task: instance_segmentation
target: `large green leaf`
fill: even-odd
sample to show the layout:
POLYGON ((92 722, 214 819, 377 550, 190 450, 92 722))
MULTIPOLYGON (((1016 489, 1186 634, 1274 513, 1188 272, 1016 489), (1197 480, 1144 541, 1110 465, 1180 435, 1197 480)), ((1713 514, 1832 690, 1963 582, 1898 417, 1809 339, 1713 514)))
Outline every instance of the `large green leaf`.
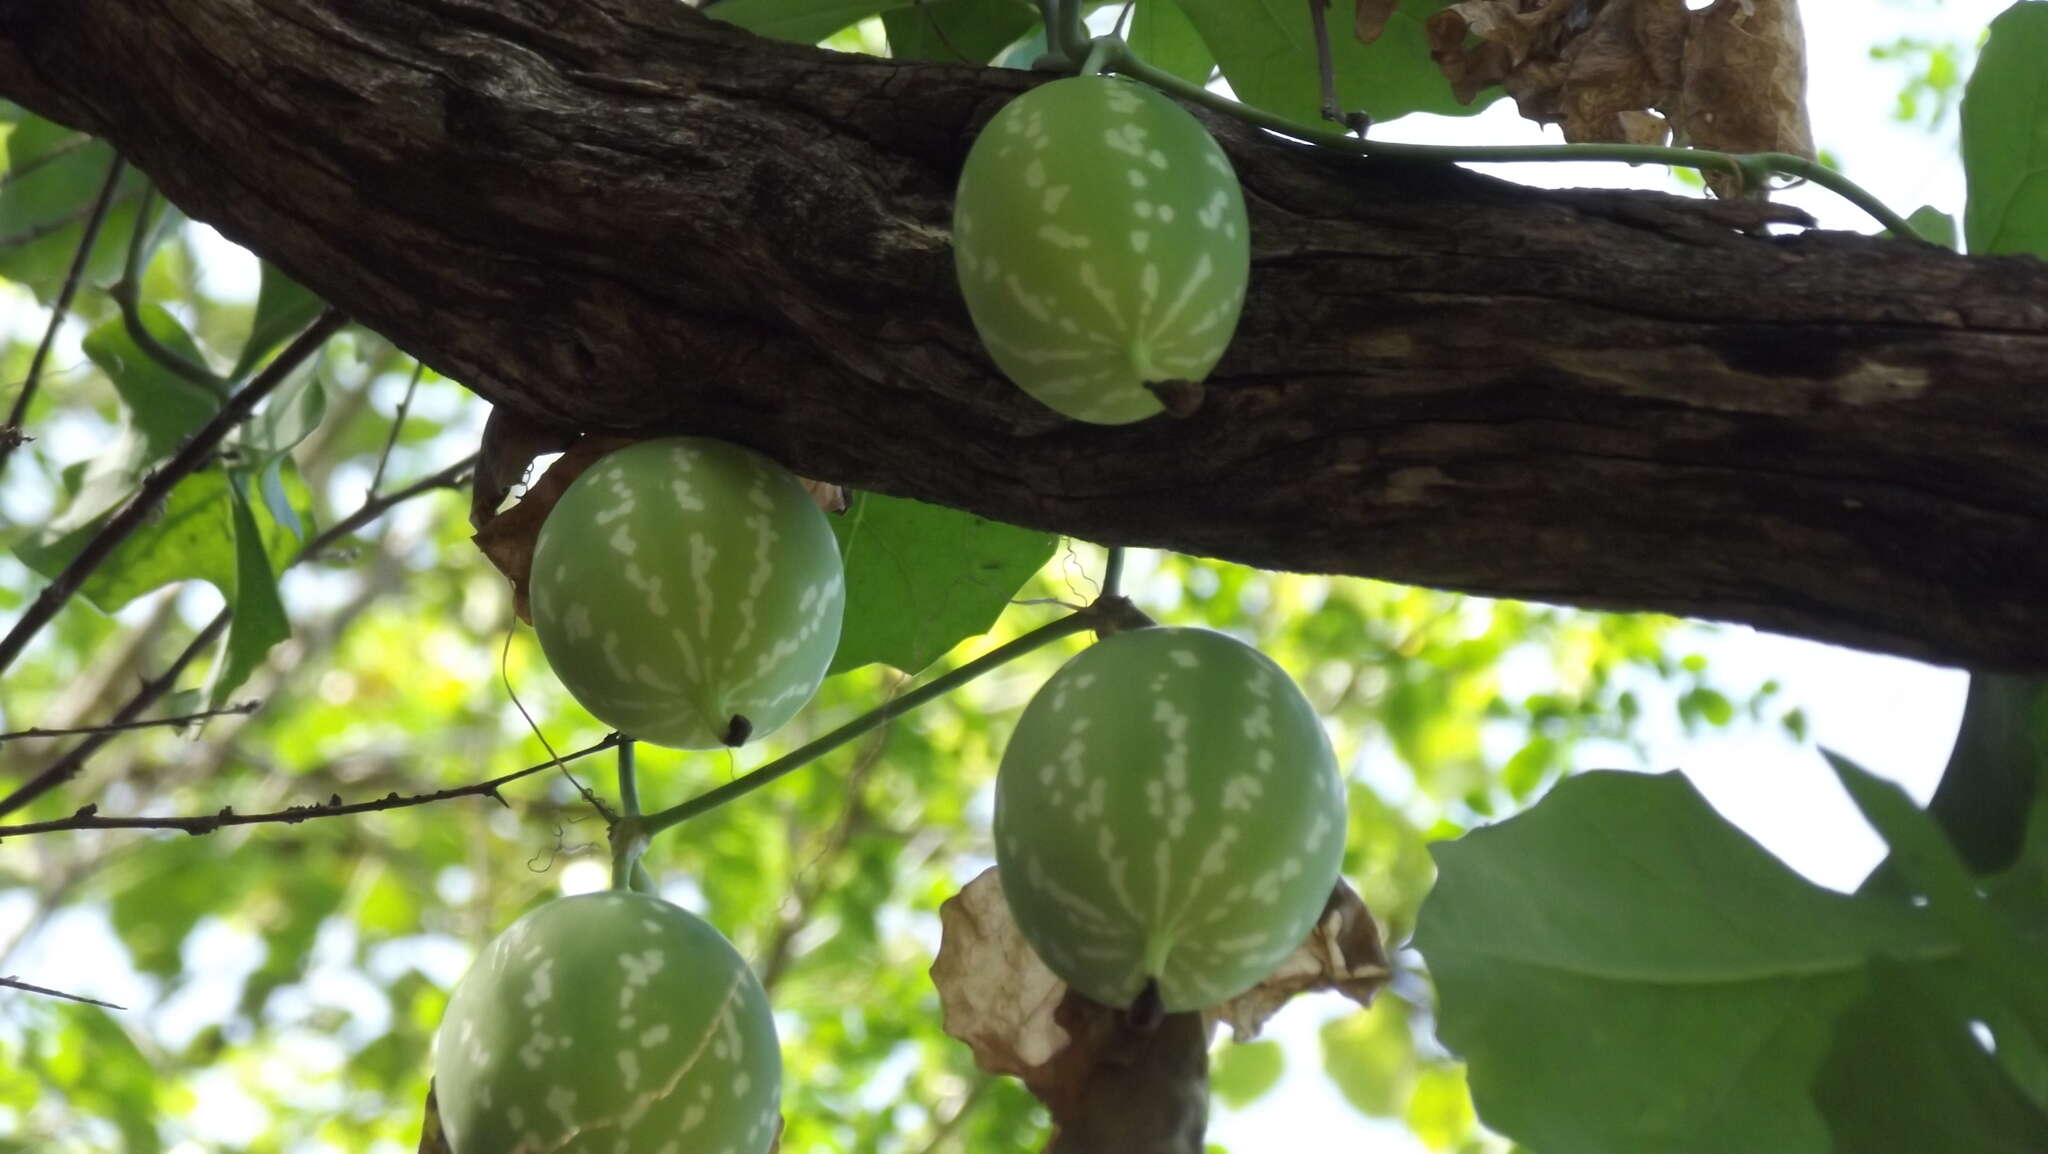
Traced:
POLYGON ((1486 1124, 1537 1149, 1585 1154, 1770 1150, 1775 1154, 1826 1154, 1830 1139, 1806 1090, 1832 1042, 1835 1014, 1865 995, 1867 961, 1881 955, 1932 957, 1955 950, 1930 918, 1907 906, 1835 895, 1805 882, 1713 812, 1683 776, 1595 773, 1565 780, 1530 811, 1437 848, 1439 882, 1421 911, 1416 938, 1439 988, 1441 1040, 1468 1061, 1474 1098, 1486 1124))
POLYGON ((1874 961, 1869 992, 1840 1015, 1829 1055, 1819 1072, 1813 1095, 1833 1135, 1835 1154, 2043 1154, 2048 1151, 2048 1115, 2032 1104, 1972 1035, 1968 1018, 1946 1011, 1951 1003, 1944 980, 1924 969, 1874 961))
POLYGON ((1215 57, 1177 0, 1137 0, 1128 37, 1129 46, 1139 58, 1190 83, 1205 84, 1216 66, 1215 57))
POLYGON ((325 302, 265 260, 262 264, 259 294, 249 334, 231 376, 239 378, 250 372, 272 351, 311 323, 321 312, 325 302))
POLYGON ((1891 851, 1890 859, 1912 892, 1923 898, 1933 915, 1946 923, 1985 985, 2004 1003, 2003 1020, 2026 1034, 2030 1052, 2048 1052, 2048 986, 2041 983, 2041 950, 1987 902, 1949 839, 1930 815, 1916 807, 1900 786, 1874 776, 1841 756, 1823 749, 1824 756, 1863 815, 1884 838, 1891 851))
MULTIPOLYGON (((143 594, 170 583, 195 578, 213 583, 233 604, 239 565, 235 521, 227 475, 218 469, 201 471, 179 482, 167 496, 162 511, 131 534, 83 583, 79 592, 102 611, 112 613, 143 594)), ((47 577, 54 577, 84 546, 105 521, 102 516, 54 539, 36 539, 17 546, 16 553, 28 566, 47 577)), ((274 571, 280 570, 299 548, 293 534, 265 510, 257 515, 260 539, 274 571)), ((294 471, 287 470, 281 480, 293 502, 304 515, 310 515, 311 495, 294 471)))
POLYGON ((930 0, 930 2, 884 13, 882 19, 893 58, 958 62, 987 63, 1022 37, 1037 23, 1037 9, 1027 0, 930 0))
MULTIPOLYGON (((1335 127, 1321 118, 1321 84, 1314 37, 1307 6, 1299 0, 1177 0, 1207 44, 1239 100, 1309 125, 1335 127)), ((1367 46, 1355 38, 1351 5, 1332 3, 1327 14, 1337 88, 1345 112, 1362 111, 1381 122, 1415 111, 1459 116, 1478 111, 1492 99, 1485 95, 1470 105, 1460 104, 1430 54, 1424 22, 1449 0, 1401 0, 1377 42, 1367 46)))
POLYGON ((230 480, 229 493, 233 528, 234 584, 222 590, 234 612, 208 687, 209 707, 219 708, 245 681, 274 646, 290 636, 289 622, 278 591, 276 573, 266 551, 262 530, 240 486, 230 480))
POLYGON ((846 569, 847 599, 842 637, 830 670, 835 673, 877 661, 914 674, 965 639, 988 630, 1022 584, 1053 555, 1057 537, 921 502, 863 493, 846 513, 832 520, 846 569))
MULTIPOLYGON (((85 336, 80 345, 90 360, 107 376, 128 409, 133 427, 142 434, 151 466, 172 456, 187 438, 216 414, 225 400, 219 392, 180 376, 149 356, 132 338, 124 322, 119 317, 100 324, 85 336)), ((195 341, 172 315, 158 306, 145 304, 137 311, 142 326, 161 346, 197 365, 205 361, 195 341)))
POLYGON ((1961 111, 1961 141, 1968 191, 1964 230, 1970 253, 2029 253, 2048 257, 2048 73, 2041 65, 2048 57, 2048 3, 2024 1, 2013 5, 1992 22, 1989 39, 1967 85, 1961 111))
POLYGON ((705 14, 767 37, 807 44, 815 44, 848 26, 868 17, 911 6, 915 0, 725 0, 704 9, 705 14))
MULTIPOLYGON (((21 174, 0 184, 0 277, 25 284, 45 303, 56 296, 77 252, 92 204, 105 183, 114 153, 109 146, 37 116, 27 115, 6 135, 6 174, 21 174)), ((140 193, 147 179, 131 167, 123 176, 84 273, 87 283, 106 283, 119 276, 133 231, 140 193)))

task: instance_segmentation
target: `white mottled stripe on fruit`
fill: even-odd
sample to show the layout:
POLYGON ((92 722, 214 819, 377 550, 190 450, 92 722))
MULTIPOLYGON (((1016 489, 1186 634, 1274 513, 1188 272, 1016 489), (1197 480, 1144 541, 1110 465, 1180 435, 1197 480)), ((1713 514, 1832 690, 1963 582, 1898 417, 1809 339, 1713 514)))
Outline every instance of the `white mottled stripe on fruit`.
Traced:
POLYGON ((583 640, 592 636, 594 631, 588 606, 580 602, 571 606, 565 616, 565 625, 571 638, 575 640, 583 640))
POLYGON ((1201 286, 1206 283, 1214 272, 1214 260, 1206 250, 1200 256, 1193 272, 1183 284, 1175 298, 1149 334, 1151 340, 1156 340, 1167 331, 1179 317, 1201 286))
POLYGON ((627 583, 645 595, 649 611, 656 617, 667 617, 669 610, 662 593, 663 579, 658 575, 650 575, 643 571, 637 561, 629 561, 624 568, 623 575, 627 583))
POLYGON ((711 621, 715 609, 714 596, 709 579, 718 551, 701 531, 692 531, 688 540, 691 576, 695 586, 698 621, 703 639, 708 643, 711 636, 711 621))
POLYGON ((1110 317, 1116 329, 1123 332, 1126 328, 1121 309, 1114 294, 1103 282, 1094 265, 1086 261, 1079 263, 1078 270, 1082 286, 1110 317))
POLYGON ((1087 899, 1063 886, 1045 870, 1042 860, 1034 854, 1025 859, 1026 876, 1033 886, 1041 889, 1074 918, 1086 924, 1092 932, 1122 931, 1122 927, 1109 915, 1087 899))

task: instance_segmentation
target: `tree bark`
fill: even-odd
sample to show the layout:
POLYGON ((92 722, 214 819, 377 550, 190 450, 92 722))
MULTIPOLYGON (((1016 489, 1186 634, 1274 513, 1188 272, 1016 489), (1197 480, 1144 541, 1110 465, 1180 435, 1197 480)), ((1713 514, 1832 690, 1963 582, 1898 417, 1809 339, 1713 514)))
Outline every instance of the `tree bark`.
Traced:
POLYGON ((1770 208, 1636 193, 1533 191, 1447 168, 1327 158, 1210 117, 1243 178, 1254 226, 1253 286, 1238 335, 1196 416, 1116 428, 1077 427, 1038 407, 997 375, 976 341, 953 283, 949 193, 977 125, 1037 78, 1017 72, 883 61, 766 42, 661 0, 0 0, 0 95, 110 139, 190 214, 254 249, 426 362, 529 419, 581 430, 702 432, 757 446, 800 472, 1107 543, 1160 546, 1281 569, 1349 573, 1499 596, 1717 618, 1978 668, 2048 670, 2048 266, 2030 259, 1965 259, 1920 245, 1840 234, 1756 235, 1770 208))

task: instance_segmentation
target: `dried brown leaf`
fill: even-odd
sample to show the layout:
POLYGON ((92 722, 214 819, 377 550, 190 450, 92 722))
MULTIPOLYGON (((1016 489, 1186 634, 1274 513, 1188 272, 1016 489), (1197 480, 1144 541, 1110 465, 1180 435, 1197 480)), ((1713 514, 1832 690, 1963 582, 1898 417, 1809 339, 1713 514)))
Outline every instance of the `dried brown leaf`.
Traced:
POLYGON ((475 544, 512 584, 516 611, 521 621, 531 622, 528 589, 534 551, 541 526, 568 485, 597 459, 632 441, 626 437, 586 436, 565 451, 510 509, 486 517, 472 538, 475 544))
POLYGON ((1392 974, 1378 928, 1364 902, 1345 880, 1339 880, 1318 923, 1303 943, 1274 972, 1251 990, 1205 1013, 1205 1021, 1229 1024, 1236 1042, 1250 1042, 1283 1004, 1299 994, 1334 989, 1365 1007, 1392 974))
POLYGON ((1399 0, 1356 0, 1354 19, 1354 34, 1359 41, 1365 44, 1371 44, 1377 41, 1382 34, 1389 19, 1398 5, 1399 0))
POLYGON ((847 489, 837 484, 805 478, 799 478, 800 482, 821 510, 829 514, 837 515, 845 512, 850 508, 851 494, 847 489))
MULTIPOLYGON (((1668 137, 1680 145, 1735 152, 1778 151, 1812 157, 1813 150, 1804 99, 1805 72, 1797 0, 1721 0, 1698 12, 1687 11, 1685 0, 1463 0, 1433 15, 1427 24, 1433 57, 1462 100, 1495 83, 1505 87, 1526 119, 1561 125, 1567 141, 1660 143, 1668 137)), ((1723 196, 1741 192, 1730 173, 1713 173, 1708 182, 1723 196)))
POLYGON ((416 1154, 451 1154, 439 1117, 434 1086, 431 1079, 424 1106, 421 1137, 416 1154))
POLYGON ((480 529, 496 515, 505 498, 521 480, 532 461, 542 455, 563 450, 575 440, 575 434, 542 424, 502 407, 494 407, 487 419, 480 441, 478 463, 473 473, 471 518, 472 527, 480 529))
POLYGON ((1130 1154, 1131 1150, 1199 1153, 1206 1118, 1207 1080, 1206 1046, 1216 1021, 1230 1024, 1236 1041, 1249 1041, 1285 1002, 1302 993, 1333 988, 1366 1005, 1390 974, 1377 926, 1359 896, 1340 879, 1315 927, 1301 946, 1256 988, 1204 1014, 1173 1014, 1151 1029, 1140 1028, 1125 1011, 1104 1007, 1068 990, 1034 953, 1019 931, 1003 897, 998 872, 987 869, 941 906, 942 946, 930 973, 941 997, 944 1031, 969 1046, 981 1070, 1017 1077, 1049 1108, 1057 1127, 1049 1154, 1130 1154))
POLYGON ((1173 1014, 1149 1029, 1134 1025, 1129 1015, 1074 994, 1037 958, 1018 930, 1003 897, 997 871, 991 867, 941 906, 942 946, 930 973, 941 997, 944 1031, 969 1046, 980 1069, 1017 1077, 1051 1112, 1055 1130, 1047 1154, 1201 1154, 1207 1108, 1207 1026, 1198 1014, 1173 1014))

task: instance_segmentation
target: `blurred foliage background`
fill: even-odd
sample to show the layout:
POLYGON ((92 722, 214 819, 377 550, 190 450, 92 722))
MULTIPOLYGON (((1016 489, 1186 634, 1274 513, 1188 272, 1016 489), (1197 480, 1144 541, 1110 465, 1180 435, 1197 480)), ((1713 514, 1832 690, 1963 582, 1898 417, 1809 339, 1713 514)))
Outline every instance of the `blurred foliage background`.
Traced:
MULTIPOLYGON (((479 945, 538 901, 603 884, 603 826, 562 773, 507 786, 503 802, 472 798, 351 818, 214 833, 72 832, 0 842, 0 973, 113 998, 121 1011, 0 992, 0 1151, 399 1151, 416 1144, 432 1033, 450 989, 479 945)), ((940 1029, 929 979, 940 903, 988 863, 990 781, 1017 710, 1078 640, 1009 666, 762 793, 689 823, 657 842, 646 861, 669 897, 711 919, 752 961, 776 1004, 787 1070, 785 1152, 1024 1150, 1042 1141, 1043 1113, 1017 1085, 981 1076, 940 1029)), ((1188 557, 1136 554, 1126 589, 1160 621, 1222 628, 1258 645, 1295 676, 1322 712, 1350 780, 1348 876, 1399 945, 1433 879, 1427 844, 1521 807, 1574 767, 1641 767, 1644 718, 1696 729, 1770 725, 1801 739, 1801 714, 1769 684, 1722 685, 1671 620, 1574 612, 1365 582, 1268 573, 1188 557)), ((291 631, 232 696, 261 707, 189 729, 126 732, 95 753, 80 776, 5 821, 59 818, 90 802, 107 814, 200 814, 463 785, 546 759, 510 688, 557 751, 605 736, 551 679, 501 580, 469 542, 465 494, 437 489, 398 506, 323 559, 282 573, 291 631)), ((318 362, 324 410, 284 473, 298 541, 475 451, 482 404, 369 333, 349 329, 318 362)), ((137 420, 127 376, 147 366, 86 356, 80 341, 118 316, 113 296, 138 219, 153 214, 133 173, 122 180, 25 425, 33 433, 0 475, 0 611, 17 613, 42 581, 15 556, 76 503, 86 472, 137 420)), ((1403 950, 1400 973, 1372 1011, 1335 1017, 1321 1029, 1321 1055, 1219 1043, 1214 1090, 1231 1107, 1253 1106, 1292 1062, 1321 1060, 1332 1094, 1444 1151, 1499 1148, 1477 1128, 1460 1069, 1432 1040, 1428 974, 1403 950)), ((0 685, 5 730, 101 722, 190 643, 224 603, 211 584, 184 579, 143 594, 111 616, 78 601, 65 610, 0 685)), ((0 381, 23 380, 110 160, 105 148, 8 108, 0 116, 11 163, 0 196, 0 381)), ((150 223, 136 287, 192 338, 191 353, 220 368, 244 354, 264 280, 253 259, 173 211, 150 223)), ((835 675, 799 721, 738 757, 641 750, 641 788, 651 809, 717 784, 858 714, 909 683, 903 672, 873 664, 835 675)), ((1102 551, 1064 540, 1022 589, 961 588, 962 596, 1012 598, 992 630, 955 646, 935 667, 955 665, 1093 595, 1102 551)), ((1899 119, 1937 130, 1951 117, 1964 48, 1902 39, 1872 50, 1900 70, 1899 119)), ((69 740, 11 739, 0 745, 0 788, 12 788, 64 753, 69 740)), ((209 648, 150 716, 196 710, 217 654, 209 648)), ((203 572, 219 539, 184 540, 166 574, 203 572)), ((874 20, 834 38, 836 47, 885 51, 892 31, 874 20)), ((609 759, 592 759, 571 772, 609 796, 609 759)))

